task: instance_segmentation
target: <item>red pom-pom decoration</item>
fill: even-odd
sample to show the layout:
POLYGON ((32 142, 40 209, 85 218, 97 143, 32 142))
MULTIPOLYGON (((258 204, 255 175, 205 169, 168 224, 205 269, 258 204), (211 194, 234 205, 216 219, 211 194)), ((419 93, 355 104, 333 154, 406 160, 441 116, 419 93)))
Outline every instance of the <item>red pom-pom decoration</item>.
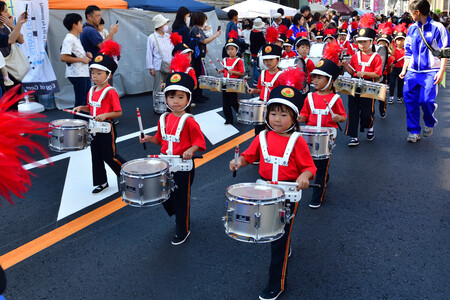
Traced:
POLYGON ((172 59, 170 66, 170 70, 174 72, 184 72, 188 69, 187 68, 191 66, 191 64, 188 58, 185 54, 182 54, 180 53, 178 51, 172 59))
POLYGON ((116 42, 112 40, 107 40, 109 41, 104 41, 102 44, 102 48, 100 49, 100 53, 104 54, 102 55, 114 56, 119 57, 121 52, 121 45, 116 42))
POLYGON ((231 38, 238 39, 238 33, 234 30, 230 30, 229 35, 228 33, 228 38, 231 39, 231 38))
POLYGON ((171 43, 175 46, 181 43, 182 43, 182 37, 179 33, 175 32, 173 32, 170 36, 171 43))
POLYGON ((292 37, 293 33, 293 31, 294 30, 290 29, 286 32, 286 37, 288 38, 292 37))
POLYGON ((367 14, 362 15, 359 24, 361 29, 362 28, 371 28, 373 29, 376 23, 376 20, 373 14, 369 13, 365 13, 367 14))
POLYGON ((341 29, 348 29, 348 22, 344 22, 341 26, 341 29))
POLYGON ((308 37, 308 33, 305 31, 301 32, 299 32, 296 34, 296 38, 301 37, 306 37, 307 38, 308 37))
POLYGON ((338 43, 335 41, 336 42, 328 43, 326 46, 323 52, 323 57, 332 61, 336 64, 340 63, 339 62, 339 54, 341 50, 341 49, 338 43))
POLYGON ((323 23, 319 22, 318 24, 317 22, 316 29, 317 31, 321 31, 323 29, 324 25, 323 23))
POLYGON ((268 28, 266 32, 265 38, 268 44, 269 43, 275 43, 278 39, 279 33, 276 28, 275 28, 272 26, 268 28))
POLYGON ((278 28, 278 32, 281 34, 287 35, 286 34, 288 30, 288 26, 287 28, 285 25, 280 25, 278 28))
POLYGON ((306 79, 306 74, 298 68, 289 67, 291 68, 286 69, 281 73, 276 82, 276 86, 282 85, 286 85, 295 88, 299 90, 303 89, 304 83, 306 79))
POLYGON ((354 30, 358 29, 358 22, 354 21, 351 23, 351 27, 353 31, 354 30))

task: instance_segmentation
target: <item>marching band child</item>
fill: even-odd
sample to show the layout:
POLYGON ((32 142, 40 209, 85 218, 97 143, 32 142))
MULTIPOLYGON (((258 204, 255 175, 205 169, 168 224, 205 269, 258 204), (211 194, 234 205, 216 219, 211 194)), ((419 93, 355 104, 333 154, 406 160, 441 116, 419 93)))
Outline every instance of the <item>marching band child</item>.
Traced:
MULTIPOLYGON (((305 140, 300 136, 297 119, 299 111, 295 103, 301 102, 301 92, 289 86, 281 85, 272 90, 267 106, 267 112, 264 119, 268 128, 255 137, 249 148, 242 153, 236 166, 234 160, 230 161, 229 166, 230 170, 235 171, 255 161, 260 160, 259 173, 264 180, 281 181, 290 181, 298 183, 297 190, 306 189, 309 185, 309 181, 317 171, 305 140), (279 164, 278 158, 285 160, 279 164)), ((268 282, 258 299, 275 299, 284 291, 288 259, 290 251, 290 236, 298 206, 298 202, 290 203, 293 217, 285 227, 285 234, 279 239, 271 242, 271 259, 268 282)))
MULTIPOLYGON (((164 90, 167 106, 171 113, 167 112, 161 115, 158 125, 157 133, 153 136, 144 135, 144 138, 140 138, 140 143, 149 142, 154 144, 161 145, 161 153, 168 155, 181 155, 184 160, 190 160, 196 151, 204 151, 206 148, 205 139, 198 124, 189 112, 189 108, 192 97, 194 82, 192 78, 183 72, 176 72, 169 75, 166 81, 166 86, 164 90)), ((187 239, 190 234, 190 187, 193 181, 195 173, 194 163, 192 169, 188 171, 179 171, 174 173, 174 179, 178 188, 170 194, 170 198, 162 203, 169 216, 176 215, 176 232, 171 243, 174 245, 180 245, 187 239)))
MULTIPOLYGON (((350 34, 350 39, 347 48, 347 55, 352 56, 359 50, 358 47, 356 40, 356 38, 358 34, 358 28, 356 27, 350 34)), ((353 23, 357 23, 356 22, 352 22, 352 25, 353 27, 353 23)))
MULTIPOLYGON (((307 98, 300 113, 299 122, 306 122, 306 125, 332 129, 334 139, 336 136, 337 122, 344 122, 347 116, 345 110, 342 100, 334 90, 333 83, 339 75, 342 70, 338 67, 339 59, 339 50, 340 46, 336 43, 332 43, 327 46, 323 54, 324 58, 319 61, 316 68, 311 72, 316 92, 308 94, 307 98)), ((330 163, 330 158, 313 160, 317 169, 315 179, 315 183, 320 185, 320 188, 314 186, 312 197, 309 206, 312 208, 320 208, 325 194, 326 182, 328 179, 328 171, 330 163)))
POLYGON ((117 176, 119 176, 122 164, 126 162, 122 157, 117 154, 115 141, 116 139, 116 129, 113 119, 121 116, 122 112, 119 97, 116 90, 109 85, 108 81, 117 69, 117 63, 114 58, 120 56, 120 45, 113 41, 105 41, 99 55, 95 57, 93 62, 89 67, 91 70, 91 79, 95 85, 88 91, 88 101, 87 105, 74 107, 73 111, 78 112, 82 111, 89 112, 98 122, 109 121, 112 127, 110 133, 96 133, 93 137, 90 147, 91 151, 93 179, 93 185, 96 186, 92 193, 97 194, 109 187, 104 163, 108 164, 117 176))
MULTIPOLYGON (((224 67, 224 69, 216 71, 220 74, 223 73, 224 78, 238 78, 245 75, 243 60, 236 56, 239 49, 239 42, 237 34, 234 30, 231 30, 229 36, 227 43, 225 46, 228 57, 224 58, 222 63, 224 67)), ((233 118, 232 109, 232 106, 237 113, 239 109, 238 97, 238 93, 234 92, 227 92, 223 87, 222 94, 222 103, 223 111, 225 118, 225 124, 234 124, 233 118)))
POLYGON ((294 42, 288 36, 285 40, 283 47, 284 49, 283 53, 282 58, 293 58, 297 57, 297 54, 293 51, 292 50, 294 42))
MULTIPOLYGON (((195 71, 192 65, 192 56, 193 50, 186 45, 182 41, 182 36, 176 32, 173 32, 170 37, 171 41, 174 46, 172 53, 173 58, 171 62, 171 67, 170 65, 171 72, 184 72, 192 77, 194 81, 194 91, 197 87, 197 79, 195 71), (185 56, 187 59, 187 61, 180 56, 176 54, 185 56), (177 56, 177 59, 174 58, 177 56)), ((165 87, 165 83, 162 84, 162 91, 165 87)), ((195 107, 192 102, 190 107, 195 107)))
POLYGON ((397 85, 397 103, 403 103, 403 90, 404 80, 399 77, 399 73, 400 74, 403 68, 405 52, 404 46, 407 30, 404 24, 402 24, 394 27, 395 56, 394 67, 391 74, 390 81, 390 87, 389 92, 390 96, 388 101, 389 105, 394 103, 394 96, 395 88, 397 85))
POLYGON ((347 49, 349 44, 349 41, 347 40, 348 34, 348 24, 346 21, 341 27, 339 30, 338 34, 338 38, 337 40, 338 44, 341 49, 347 49))
MULTIPOLYGON (((390 34, 389 33, 393 30, 389 28, 384 28, 379 37, 377 41, 377 45, 385 46, 388 52, 388 56, 386 64, 384 67, 382 80, 380 82, 384 84, 388 84, 388 78, 392 70, 394 61, 394 56, 392 55, 391 44, 392 38, 390 34)), ((379 110, 380 116, 383 120, 386 116, 386 100, 384 101, 378 100, 379 104, 379 110)))
POLYGON ((312 71, 315 67, 314 62, 307 57, 308 54, 310 49, 310 42, 307 37, 307 33, 305 32, 300 32, 297 36, 297 38, 295 42, 295 46, 297 51, 299 55, 304 61, 306 65, 307 75, 307 80, 308 86, 307 93, 309 90, 309 86, 311 83, 311 77, 310 75, 312 71))
MULTIPOLYGON (((360 51, 353 55, 349 64, 345 61, 341 62, 347 72, 352 76, 372 82, 376 79, 380 78, 382 74, 382 60, 378 53, 372 51, 373 41, 376 36, 376 32, 372 27, 376 21, 372 15, 366 14, 361 17, 360 24, 362 28, 358 31, 358 35, 356 39, 360 51)), ((360 131, 364 133, 364 129, 368 128, 367 136, 367 140, 372 141, 374 138, 373 115, 373 109, 374 99, 361 97, 357 94, 354 96, 348 95, 348 117, 346 133, 351 139, 348 145, 352 147, 359 145, 358 132, 358 123, 360 123, 360 131)))
POLYGON ((324 24, 320 22, 318 23, 317 24, 315 30, 315 42, 318 43, 323 43, 323 36, 324 38, 323 29, 324 24))
POLYGON ((335 42, 335 40, 336 28, 329 28, 324 30, 324 35, 323 42, 326 43, 331 43, 335 42))

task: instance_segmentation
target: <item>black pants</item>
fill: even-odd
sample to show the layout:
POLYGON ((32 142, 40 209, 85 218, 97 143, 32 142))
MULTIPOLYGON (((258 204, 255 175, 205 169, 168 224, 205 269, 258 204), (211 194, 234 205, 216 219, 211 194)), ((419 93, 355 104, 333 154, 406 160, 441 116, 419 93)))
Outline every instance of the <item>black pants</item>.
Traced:
MULTIPOLYGON (((203 65, 201 59, 202 58, 192 58, 192 66, 195 71, 197 80, 197 83, 200 75, 201 77, 203 70, 203 65)), ((195 90, 194 89, 193 96, 193 101, 195 102, 199 102, 200 99, 204 97, 203 92, 203 90, 199 88, 199 84, 195 90)))
POLYGON ((234 108, 235 112, 238 112, 239 108, 238 97, 238 93, 231 92, 227 92, 224 90, 222 90, 222 100, 223 112, 225 117, 226 123, 233 124, 233 120, 234 120, 232 112, 232 108, 234 108))
MULTIPOLYGON (((386 113, 386 109, 387 99, 385 99, 385 101, 378 100, 379 106, 379 111, 380 115, 384 114, 386 113)), ((383 79, 381 83, 386 84, 388 84, 388 80, 387 79, 390 74, 387 74, 389 75, 383 77, 383 79)))
POLYGON ((6 283, 7 283, 6 279, 6 275, 3 269, 0 264, 0 295, 2 295, 6 288, 6 283))
POLYGON ((104 163, 108 164, 117 176, 119 176, 122 164, 127 161, 116 153, 116 131, 115 126, 116 125, 112 124, 112 128, 110 133, 96 133, 91 143, 92 168, 93 174, 93 185, 96 186, 103 184, 107 182, 107 178, 106 171, 104 163))
POLYGON ((397 85, 397 98, 403 98, 403 90, 404 80, 399 78, 399 74, 401 73, 402 69, 403 68, 395 67, 394 67, 390 77, 390 86, 389 93, 391 97, 394 96, 394 93, 396 85, 397 85))
MULTIPOLYGON (((287 266, 289 251, 290 240, 290 236, 295 217, 295 216, 290 220, 290 223, 285 225, 285 232, 283 236, 279 239, 275 241, 271 242, 271 261, 269 271, 269 278, 268 285, 271 290, 284 290, 285 283, 287 270, 287 266)), ((295 215, 298 207, 298 202, 290 204, 291 213, 295 215)))
POLYGON ((358 137, 358 127, 360 122, 360 132, 364 132, 364 128, 371 128, 373 125, 374 100, 369 98, 361 98, 359 94, 354 96, 348 95, 348 118, 346 131, 346 135, 353 137, 358 137))
POLYGON ((328 175, 328 171, 330 162, 330 158, 326 158, 328 159, 314 160, 314 163, 317 169, 314 183, 322 186, 319 188, 314 187, 312 197, 311 204, 321 204, 323 200, 325 194, 326 184, 326 179, 328 175))
POLYGON ((190 200, 191 186, 193 182, 195 174, 195 165, 191 171, 180 171, 174 173, 174 180, 177 186, 177 189, 171 193, 170 198, 162 203, 165 209, 169 216, 175 214, 176 218, 176 234, 179 236, 185 236, 190 230, 190 200))

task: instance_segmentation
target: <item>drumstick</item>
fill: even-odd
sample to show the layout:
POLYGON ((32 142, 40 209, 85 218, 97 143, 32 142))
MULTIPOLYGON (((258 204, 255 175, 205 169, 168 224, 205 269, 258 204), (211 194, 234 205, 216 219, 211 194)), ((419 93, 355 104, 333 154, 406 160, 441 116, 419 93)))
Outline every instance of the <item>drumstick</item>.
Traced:
MULTIPOLYGON (((141 117, 139 108, 137 106, 136 111, 137 109, 137 115, 138 123, 140 131, 141 139, 144 139, 144 133, 141 117)), ((142 142, 144 150, 146 150, 146 146, 145 141, 143 144, 142 142)))
MULTIPOLYGON (((238 163, 239 153, 239 145, 236 145, 235 148, 234 159, 234 163, 236 167, 238 163)), ((233 171, 233 177, 236 177, 237 171, 233 171)))
POLYGON ((221 64, 223 68, 226 68, 221 61, 217 58, 217 60, 220 64, 220 66, 221 64))
POLYGON ((218 73, 219 71, 212 61, 211 58, 209 61, 213 66, 218 73))
MULTIPOLYGON (((245 84, 247 88, 247 92, 251 89, 248 83, 247 84, 247 80, 245 78, 243 79, 245 84)), ((251 94, 252 96, 254 95, 252 94, 251 94)))
POLYGON ((92 119, 92 120, 95 119, 93 116, 88 115, 73 111, 73 110, 66 109, 62 109, 62 111, 73 114, 74 115, 80 116, 85 118, 92 119))
MULTIPOLYGON (((183 158, 183 156, 181 155, 166 155, 162 154, 160 155, 147 155, 148 158, 183 158)), ((193 155, 193 159, 199 158, 203 158, 203 156, 201 155, 193 155)))
MULTIPOLYGON (((332 116, 333 119, 336 114, 334 113, 333 112, 327 101, 324 99, 324 100, 326 104, 329 109, 330 112, 332 116)), ((340 122, 336 122, 336 123, 338 126, 338 127, 342 133, 342 129, 339 123, 340 122)))
MULTIPOLYGON (((297 187, 298 185, 298 183, 294 182, 276 181, 267 181, 268 184, 277 185, 283 185, 297 187)), ((310 183, 309 186, 310 187, 322 188, 321 187, 321 185, 319 184, 310 183)))

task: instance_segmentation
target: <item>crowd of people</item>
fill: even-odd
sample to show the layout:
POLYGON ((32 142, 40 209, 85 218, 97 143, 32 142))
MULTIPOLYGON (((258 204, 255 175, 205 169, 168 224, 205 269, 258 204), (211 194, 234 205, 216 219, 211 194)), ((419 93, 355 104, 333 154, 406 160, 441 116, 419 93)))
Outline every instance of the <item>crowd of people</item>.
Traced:
MULTIPOLYGON (((254 88, 249 88, 247 93, 259 95, 255 98, 266 106, 264 125, 255 125, 255 137, 250 146, 235 160, 230 161, 229 170, 235 171, 250 164, 257 164, 261 178, 268 181, 288 181, 297 183, 297 190, 308 188, 310 179, 316 184, 308 207, 315 209, 322 207, 329 175, 330 157, 313 159, 308 145, 299 133, 299 123, 315 128, 328 130, 336 140, 339 123, 346 122, 345 134, 349 137, 349 147, 359 146, 359 132, 366 132, 367 141, 374 140, 375 99, 357 93, 349 96, 347 110, 334 84, 343 76, 358 79, 361 84, 390 84, 390 94, 378 104, 382 120, 387 114, 387 104, 395 104, 394 92, 397 91, 397 103, 404 103, 407 115, 408 142, 415 143, 423 136, 430 137, 437 122, 434 114, 436 107, 437 84, 443 80, 447 59, 433 56, 429 46, 444 48, 448 46, 449 34, 444 25, 430 15, 430 3, 425 0, 413 0, 410 5, 410 13, 398 18, 393 15, 377 17, 370 13, 345 20, 333 11, 324 15, 312 14, 309 6, 304 6, 291 20, 284 17, 282 8, 269 20, 262 18, 239 20, 238 11, 228 11, 229 21, 224 31, 223 68, 216 73, 227 79, 253 78, 254 88), (316 64, 311 60, 309 53, 313 44, 324 44, 320 59, 316 64), (295 65, 283 70, 278 66, 283 59, 295 59, 295 65), (424 130, 420 124, 420 106, 423 111, 424 130), (386 55, 380 55, 379 48, 385 49, 386 55), (260 59, 265 67, 261 68, 260 59)), ((140 142, 160 145, 163 155, 180 155, 184 160, 191 160, 196 152, 206 150, 206 143, 200 127, 190 113, 190 109, 207 100, 200 87, 199 77, 205 73, 202 59, 208 51, 208 44, 222 34, 220 27, 214 34, 207 24, 207 16, 201 12, 192 12, 181 6, 170 31, 170 20, 160 14, 152 18, 156 29, 147 39, 146 67, 154 79, 154 93, 164 93, 168 111, 160 116, 156 134, 140 136, 140 142)), ((120 47, 113 39, 120 25, 111 25, 109 32, 105 31, 100 8, 90 5, 85 11, 86 23, 79 14, 67 14, 63 22, 68 31, 61 48, 61 60, 67 64, 66 75, 75 88, 75 113, 86 112, 98 122, 111 122, 111 132, 95 134, 91 145, 94 185, 92 193, 97 194, 108 188, 104 161, 108 164, 118 176, 125 161, 116 151, 115 143, 116 135, 114 119, 122 115, 119 97, 111 83, 112 77, 118 66, 120 47)), ((190 235, 190 196, 195 168, 192 162, 190 169, 176 172, 175 179, 178 188, 163 205, 169 216, 175 215, 176 231, 172 240, 173 245, 183 244, 190 235)), ((290 238, 298 203, 287 201, 293 213, 282 237, 271 243, 271 259, 267 284, 259 296, 260 299, 275 299, 284 291, 288 259, 291 251, 290 238)), ((234 123, 233 109, 238 112, 240 97, 238 93, 222 90, 222 102, 226 125, 234 123)), ((21 41, 16 29, 24 22, 20 17, 17 27, 10 33, 8 43, 21 41)), ((8 21, 0 16, 0 28, 8 21)))

